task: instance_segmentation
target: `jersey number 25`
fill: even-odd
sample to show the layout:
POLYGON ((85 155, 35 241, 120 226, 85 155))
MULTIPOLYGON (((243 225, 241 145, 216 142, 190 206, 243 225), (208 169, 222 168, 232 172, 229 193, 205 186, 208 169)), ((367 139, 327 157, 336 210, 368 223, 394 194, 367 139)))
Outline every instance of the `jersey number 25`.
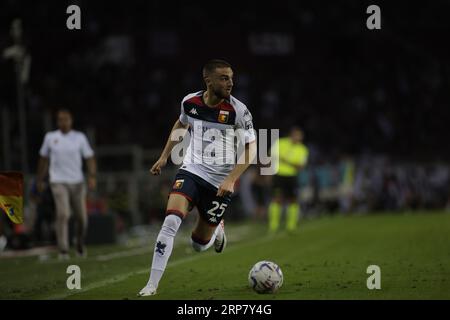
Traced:
POLYGON ((210 215, 214 217, 219 218, 223 215, 228 205, 229 204, 223 203, 221 204, 217 201, 212 201, 212 203, 213 207, 209 210, 206 212, 210 215), (218 215, 216 212, 219 208, 220 212, 218 215))

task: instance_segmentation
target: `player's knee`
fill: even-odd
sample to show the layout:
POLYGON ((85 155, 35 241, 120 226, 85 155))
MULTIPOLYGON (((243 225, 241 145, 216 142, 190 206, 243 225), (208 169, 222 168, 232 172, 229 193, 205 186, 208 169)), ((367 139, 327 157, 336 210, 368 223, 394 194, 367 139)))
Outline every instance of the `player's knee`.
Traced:
POLYGON ((57 214, 56 220, 61 223, 67 223, 69 222, 69 218, 70 218, 69 214, 59 214, 58 216, 57 214))
POLYGON ((176 234, 182 221, 181 218, 176 215, 170 214, 168 215, 167 215, 162 226, 161 231, 163 233, 167 235, 168 236, 172 236, 173 238, 176 234))

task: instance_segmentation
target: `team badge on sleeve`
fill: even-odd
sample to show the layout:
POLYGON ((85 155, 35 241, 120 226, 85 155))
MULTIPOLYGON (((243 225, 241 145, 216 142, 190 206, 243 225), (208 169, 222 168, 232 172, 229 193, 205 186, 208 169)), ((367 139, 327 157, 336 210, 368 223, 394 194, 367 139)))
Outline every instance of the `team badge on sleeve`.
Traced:
POLYGON ((178 179, 180 180, 176 180, 174 184, 173 189, 181 189, 183 185, 184 181, 184 179, 178 179))
POLYGON ((228 121, 229 115, 229 111, 221 110, 220 110, 218 118, 218 121, 222 123, 227 123, 228 121))

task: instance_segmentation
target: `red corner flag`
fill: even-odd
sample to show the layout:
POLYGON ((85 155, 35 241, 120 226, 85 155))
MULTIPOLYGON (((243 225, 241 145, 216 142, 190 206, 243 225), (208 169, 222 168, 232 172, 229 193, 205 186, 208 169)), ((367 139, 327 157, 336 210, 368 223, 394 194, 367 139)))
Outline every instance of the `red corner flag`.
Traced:
POLYGON ((16 224, 22 224, 23 222, 23 174, 19 172, 0 172, 0 212, 5 212, 9 219, 16 224))

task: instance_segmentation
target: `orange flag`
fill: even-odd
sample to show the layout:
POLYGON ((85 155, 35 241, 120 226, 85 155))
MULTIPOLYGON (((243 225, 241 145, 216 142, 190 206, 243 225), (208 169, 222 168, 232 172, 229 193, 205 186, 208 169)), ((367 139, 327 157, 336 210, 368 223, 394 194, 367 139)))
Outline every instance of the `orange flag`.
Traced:
POLYGON ((23 174, 19 172, 0 172, 0 212, 4 212, 8 216, 10 220, 16 224, 23 224, 23 174))

